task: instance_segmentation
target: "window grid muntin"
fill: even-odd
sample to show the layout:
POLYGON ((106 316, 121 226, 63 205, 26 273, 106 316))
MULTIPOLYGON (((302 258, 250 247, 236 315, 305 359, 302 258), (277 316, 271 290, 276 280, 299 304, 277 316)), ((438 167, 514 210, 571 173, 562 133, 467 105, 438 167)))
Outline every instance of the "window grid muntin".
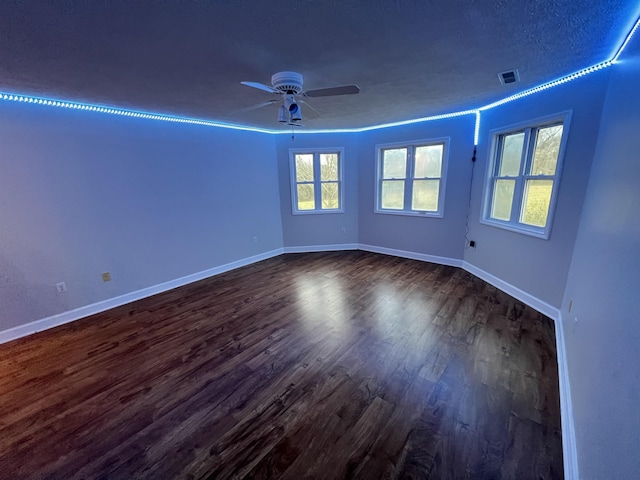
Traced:
POLYGON ((378 147, 379 154, 378 167, 378 177, 376 197, 376 212, 383 213, 416 215, 437 216, 442 216, 444 197, 443 179, 445 175, 447 148, 446 140, 438 140, 431 142, 418 142, 398 145, 378 147), (440 162, 440 175, 437 177, 415 177, 416 150, 421 147, 437 146, 441 144, 442 148, 440 162), (439 184, 437 199, 437 210, 420 210, 412 208, 413 187, 416 180, 438 180, 439 184), (384 172, 385 152, 392 150, 400 150, 406 149, 407 153, 404 177, 384 178, 384 172), (398 182, 402 181, 404 185, 403 202, 403 209, 395 208, 383 207, 383 186, 385 182, 398 182))
POLYGON ((517 232, 548 239, 555 214, 559 185, 571 116, 571 111, 528 122, 529 126, 515 126, 509 129, 499 130, 492 132, 493 139, 490 157, 490 177, 486 179, 483 201, 481 223, 500 227, 517 232), (495 180, 499 178, 516 178, 514 177, 498 177, 499 164, 501 160, 502 138, 520 131, 529 132, 523 148, 523 154, 526 150, 526 162, 521 163, 521 174, 518 178, 515 190, 510 221, 505 221, 492 217, 493 199, 495 187, 495 180), (521 219, 524 215, 524 190, 528 179, 552 180, 552 188, 547 210, 547 219, 545 227, 541 227, 522 222, 521 219), (554 175, 531 175, 537 133, 541 130, 555 126, 562 126, 556 160, 554 175))
POLYGON ((344 150, 341 148, 331 148, 329 149, 322 148, 311 150, 304 150, 290 149, 290 169, 292 200, 292 213, 297 214, 334 213, 340 213, 344 212, 343 198, 343 164, 344 150), (320 154, 336 154, 338 164, 337 171, 338 180, 321 181, 321 171, 320 154), (313 181, 297 181, 297 168, 296 157, 299 155, 313 155, 313 181), (298 185, 309 184, 313 186, 314 194, 314 209, 299 209, 298 185), (323 208, 322 203, 322 186, 326 184, 337 184, 338 208, 323 208))

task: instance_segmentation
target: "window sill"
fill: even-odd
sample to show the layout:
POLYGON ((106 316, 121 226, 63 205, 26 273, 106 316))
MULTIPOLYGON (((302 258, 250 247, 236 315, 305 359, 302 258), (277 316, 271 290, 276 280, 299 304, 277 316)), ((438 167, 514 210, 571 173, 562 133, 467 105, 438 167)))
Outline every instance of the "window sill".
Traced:
POLYGON ((304 211, 306 210, 298 211, 295 210, 291 213, 294 215, 307 215, 328 214, 342 214, 344 213, 344 209, 332 209, 330 210, 312 210, 304 211))
POLYGON ((379 214, 392 215, 409 216, 413 217, 430 218, 443 218, 443 214, 438 212, 416 212, 412 211, 392 210, 387 210, 375 209, 373 213, 379 214))
POLYGON ((545 240, 548 240, 550 236, 550 231, 538 229, 534 227, 528 227, 523 225, 506 223, 501 222, 483 218, 479 221, 482 224, 513 232, 522 234, 545 240))

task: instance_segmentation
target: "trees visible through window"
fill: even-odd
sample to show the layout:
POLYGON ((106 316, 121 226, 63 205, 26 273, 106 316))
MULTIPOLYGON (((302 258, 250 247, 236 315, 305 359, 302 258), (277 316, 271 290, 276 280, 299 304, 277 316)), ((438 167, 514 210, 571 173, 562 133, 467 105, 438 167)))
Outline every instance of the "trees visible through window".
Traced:
POLYGON ((376 211, 380 213, 389 213, 412 214, 434 216, 441 216, 443 204, 443 182, 446 164, 446 144, 444 140, 407 145, 378 146, 378 185, 376 211))
POLYGON ((331 149, 333 150, 309 151, 290 150, 291 161, 292 187, 293 213, 326 213, 343 211, 342 204, 342 149, 331 149))
POLYGON ((565 118, 535 126, 522 128, 502 133, 496 133, 493 137, 493 155, 491 163, 483 217, 484 222, 548 238, 550 230, 561 165, 563 145, 566 135, 567 114, 565 118))

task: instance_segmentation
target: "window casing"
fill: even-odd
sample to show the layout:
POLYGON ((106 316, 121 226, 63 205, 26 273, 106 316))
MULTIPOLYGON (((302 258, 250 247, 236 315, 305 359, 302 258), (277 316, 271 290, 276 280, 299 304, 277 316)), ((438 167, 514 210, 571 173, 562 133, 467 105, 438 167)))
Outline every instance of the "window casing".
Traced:
POLYGON ((375 213, 423 216, 428 217, 442 217, 443 213, 449 138, 436 139, 394 144, 377 145, 377 172, 375 213))
POLYGON ((490 225, 546 239, 550 236, 564 154, 569 127, 570 111, 562 114, 544 118, 492 132, 492 145, 484 196, 481 222, 490 225))
POLYGON ((340 148, 321 149, 290 149, 291 194, 292 198, 292 208, 293 214, 344 213, 343 173, 344 149, 340 148))

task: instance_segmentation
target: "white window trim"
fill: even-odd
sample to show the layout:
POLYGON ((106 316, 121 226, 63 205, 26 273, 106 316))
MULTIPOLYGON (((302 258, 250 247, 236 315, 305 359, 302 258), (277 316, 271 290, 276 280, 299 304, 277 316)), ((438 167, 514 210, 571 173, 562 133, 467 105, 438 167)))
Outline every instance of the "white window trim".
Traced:
MULTIPOLYGON (((303 148, 289 149, 291 197, 292 203, 292 215, 332 214, 345 212, 344 206, 345 202, 344 195, 344 148, 340 147, 334 148, 303 148), (314 154, 314 185, 322 183, 320 181, 319 162, 317 168, 315 163, 316 154, 321 154, 324 153, 339 153, 339 165, 338 169, 339 173, 338 183, 339 201, 340 208, 336 209, 297 210, 297 188, 295 164, 295 154, 314 154)), ((316 206, 318 203, 320 192, 318 188, 314 188, 316 201, 316 206)))
POLYGON ((439 138, 434 138, 391 143, 379 144, 375 145, 376 153, 376 171, 375 182, 374 213, 393 215, 397 215, 434 218, 443 218, 444 214, 444 206, 446 191, 450 137, 441 137, 439 138), (404 147, 414 147, 434 145, 436 144, 443 144, 442 173, 441 171, 438 205, 438 211, 434 212, 422 211, 401 210, 381 209, 380 203, 382 172, 383 150, 404 147))
MULTIPOLYGON (((484 184, 480 223, 490 226, 547 240, 550 238, 551 230, 553 225, 564 160, 565 153, 570 126, 572 111, 562 112, 491 130, 488 135, 491 141, 484 184), (546 226, 542 228, 519 223, 517 219, 509 222, 498 220, 490 217, 490 213, 493 189, 492 184, 493 174, 495 167, 499 136, 520 131, 529 128, 538 128, 562 122, 563 130, 558 157, 556 170, 546 226)), ((519 211, 522 204, 522 194, 519 198, 514 197, 519 211)), ((531 150, 529 145, 527 151, 531 150)), ((518 178, 523 178, 522 174, 518 178)))

